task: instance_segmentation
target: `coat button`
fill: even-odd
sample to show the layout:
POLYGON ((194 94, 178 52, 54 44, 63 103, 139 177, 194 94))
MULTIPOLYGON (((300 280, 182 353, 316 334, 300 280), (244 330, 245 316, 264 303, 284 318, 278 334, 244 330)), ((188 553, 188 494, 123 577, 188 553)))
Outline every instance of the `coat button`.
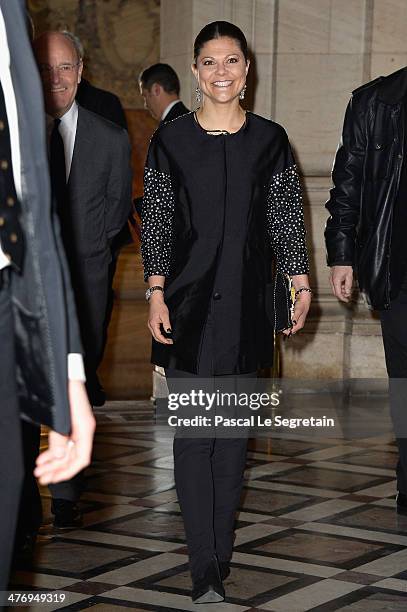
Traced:
POLYGON ((384 146, 380 143, 376 143, 375 145, 375 149, 379 150, 383 148, 381 147, 384 146))
POLYGON ((0 120, 0 131, 3 131, 5 127, 5 125, 4 121, 0 120))
POLYGON ((10 196, 10 197, 7 198, 6 202, 9 207, 10 207, 14 206, 15 202, 14 198, 10 196))
POLYGON ((12 243, 16 243, 18 241, 18 237, 16 233, 11 233, 9 237, 9 238, 12 243))
POLYGON ((5 222, 5 221, 4 217, 0 217, 0 227, 4 226, 5 222))
POLYGON ((1 160, 0 163, 0 168, 3 170, 7 170, 8 168, 8 164, 7 160, 1 160))
POLYGON ((216 300, 220 300, 222 296, 221 295, 220 293, 216 292, 213 295, 213 299, 216 300))

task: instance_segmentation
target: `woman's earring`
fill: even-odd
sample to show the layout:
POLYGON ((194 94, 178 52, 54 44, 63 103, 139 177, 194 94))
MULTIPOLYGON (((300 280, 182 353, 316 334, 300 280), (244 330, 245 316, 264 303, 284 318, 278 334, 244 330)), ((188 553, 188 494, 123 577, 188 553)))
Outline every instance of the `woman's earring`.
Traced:
POLYGON ((196 88, 196 102, 199 103, 202 101, 202 94, 201 90, 198 85, 196 88))
POLYGON ((246 83, 241 91, 239 96, 240 100, 243 100, 244 99, 247 86, 246 83))

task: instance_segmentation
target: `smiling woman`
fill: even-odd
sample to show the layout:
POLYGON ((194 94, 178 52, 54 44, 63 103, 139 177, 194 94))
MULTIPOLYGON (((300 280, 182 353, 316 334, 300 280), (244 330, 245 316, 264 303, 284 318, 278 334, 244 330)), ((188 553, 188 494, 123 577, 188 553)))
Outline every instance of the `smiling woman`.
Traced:
MULTIPOLYGON (((274 310, 278 297, 273 298, 271 274, 273 255, 280 273, 291 276, 297 295, 293 321, 286 321, 284 334, 296 333, 303 327, 310 303, 307 258, 300 183, 287 135, 280 125, 243 110, 239 102, 243 97, 250 64, 244 34, 234 24, 218 21, 204 27, 195 42, 192 70, 197 80, 197 98, 201 100, 200 108, 158 128, 151 141, 145 171, 142 219, 142 250, 145 278, 151 287, 163 289, 147 292, 150 308, 148 325, 153 337, 152 363, 165 367, 170 394, 186 378, 185 387, 202 388, 200 378, 214 377, 214 385, 220 384, 218 377, 236 377, 240 386, 249 377, 255 378, 257 369, 271 365, 273 360, 274 310)), ((247 438, 193 438, 176 436, 174 440, 175 483, 185 525, 193 583, 192 600, 197 603, 220 601, 225 597, 221 579, 228 575, 233 546, 234 517, 241 491, 247 444, 247 438)))
POLYGON ((244 98, 244 94, 246 87, 246 79, 250 64, 246 40, 242 32, 235 26, 226 22, 215 22, 216 25, 210 24, 202 30, 195 41, 194 50, 194 62, 191 67, 197 82, 197 101, 201 103, 203 95, 205 101, 203 106, 197 111, 196 115, 202 126, 209 129, 212 122, 222 120, 223 125, 222 129, 231 132, 237 131, 241 126, 244 119, 244 110, 237 104, 235 114, 231 114, 228 106, 222 110, 221 104, 229 105, 231 101, 244 98), (220 112, 223 116, 219 117, 220 112))

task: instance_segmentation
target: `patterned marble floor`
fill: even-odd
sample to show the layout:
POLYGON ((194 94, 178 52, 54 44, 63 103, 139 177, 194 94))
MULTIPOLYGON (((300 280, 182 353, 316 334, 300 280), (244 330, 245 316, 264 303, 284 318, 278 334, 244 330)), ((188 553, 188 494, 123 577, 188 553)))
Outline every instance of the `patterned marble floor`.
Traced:
MULTIPOLYGON (((353 441, 295 438, 251 441, 244 490, 238 520, 231 576, 224 582, 228 598, 224 603, 198 606, 203 611, 241 612, 258 610, 281 612, 381 611, 402 612, 407 611, 407 517, 396 514, 394 500, 395 489, 394 470, 397 456, 394 442, 388 435, 353 441)), ((127 608, 137 611, 152 610, 156 612, 196 610, 189 597, 190 583, 182 521, 174 487, 170 439, 161 438, 150 428, 153 411, 150 402, 114 402, 97 411, 98 424, 93 465, 87 472, 88 488, 82 499, 85 522, 83 529, 56 534, 51 527, 48 489, 43 490, 47 522, 42 529, 34 566, 13 576, 13 584, 22 588, 58 589, 68 594, 64 606, 45 605, 37 609, 104 610, 111 612, 127 608)))

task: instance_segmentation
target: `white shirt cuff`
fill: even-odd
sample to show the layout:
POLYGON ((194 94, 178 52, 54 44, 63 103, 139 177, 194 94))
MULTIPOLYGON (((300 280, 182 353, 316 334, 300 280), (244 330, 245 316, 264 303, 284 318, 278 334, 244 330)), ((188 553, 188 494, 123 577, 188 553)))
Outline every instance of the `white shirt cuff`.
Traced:
POLYGON ((68 379, 72 380, 76 380, 80 381, 85 382, 86 380, 84 365, 82 354, 72 353, 68 355, 68 379))

